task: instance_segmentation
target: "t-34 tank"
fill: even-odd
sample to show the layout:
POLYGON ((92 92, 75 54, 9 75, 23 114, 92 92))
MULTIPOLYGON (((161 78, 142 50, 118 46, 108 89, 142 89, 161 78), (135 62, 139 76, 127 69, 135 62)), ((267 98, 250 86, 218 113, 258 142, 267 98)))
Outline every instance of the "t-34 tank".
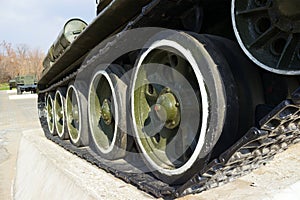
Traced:
POLYGON ((78 19, 69 21, 50 50, 44 62, 44 71, 38 83, 40 119, 47 137, 74 153, 120 178, 157 197, 176 197, 213 188, 235 179, 263 165, 277 153, 287 149, 289 145, 299 142, 299 102, 300 46, 300 5, 298 0, 169 0, 102 0, 97 5, 97 17, 88 25, 78 19), (72 39, 64 43, 62 39, 70 21, 75 23, 67 30, 72 39))

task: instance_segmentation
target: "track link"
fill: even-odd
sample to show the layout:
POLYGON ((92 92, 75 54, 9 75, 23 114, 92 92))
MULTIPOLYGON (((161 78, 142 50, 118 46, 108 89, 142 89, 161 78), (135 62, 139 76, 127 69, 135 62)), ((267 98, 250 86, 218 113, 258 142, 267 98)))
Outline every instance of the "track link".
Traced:
POLYGON ((46 119, 44 116, 44 104, 39 104, 40 114, 40 120, 45 133, 46 137, 72 153, 108 172, 119 178, 156 197, 171 198, 192 194, 199 193, 203 191, 223 185, 251 172, 256 169, 266 164, 273 159, 276 154, 285 151, 291 145, 298 143, 300 140, 300 106, 299 102, 300 92, 300 87, 293 95, 292 100, 285 100, 274 109, 260 121, 259 126, 251 128, 242 138, 226 151, 220 155, 220 157, 211 161, 207 166, 202 169, 199 168, 199 173, 195 174, 190 180, 183 185, 179 186, 171 186, 157 179, 150 173, 143 173, 139 168, 128 163, 126 160, 133 159, 137 161, 141 159, 137 153, 135 158, 125 158, 124 160, 110 161, 101 158, 91 151, 89 147, 78 148, 73 145, 67 140, 61 140, 56 136, 51 135, 48 129, 46 119))

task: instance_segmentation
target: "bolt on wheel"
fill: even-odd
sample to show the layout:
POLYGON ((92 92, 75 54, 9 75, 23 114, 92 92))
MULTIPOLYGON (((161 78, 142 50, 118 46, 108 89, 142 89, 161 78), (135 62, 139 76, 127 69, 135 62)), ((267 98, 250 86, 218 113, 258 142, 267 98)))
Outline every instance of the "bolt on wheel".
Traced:
POLYGON ((137 61, 130 92, 131 104, 132 125, 137 145, 147 165, 157 177, 171 184, 179 184, 184 182, 190 178, 201 166, 204 166, 210 152, 221 134, 226 114, 226 96, 223 82, 213 57, 209 56, 217 53, 213 51, 209 42, 202 44, 193 37, 185 33, 172 31, 161 32, 147 44, 148 49, 143 52, 137 61))
POLYGON ((103 157, 111 160, 121 158, 125 156, 127 143, 126 126, 126 105, 125 107, 126 90, 127 86, 114 73, 109 73, 105 71, 97 71, 93 77, 89 88, 88 109, 89 122, 90 130, 93 142, 91 148, 103 157))
POLYGON ((281 74, 300 75, 300 59, 299 55, 300 47, 300 0, 288 0, 284 1, 278 0, 232 0, 232 18, 234 31, 240 45, 249 58, 262 68, 275 73, 281 74))
POLYGON ((61 139, 66 139, 68 138, 68 134, 65 127, 66 127, 65 108, 65 89, 61 89, 61 88, 57 90, 55 94, 54 107, 56 131, 58 135, 61 139))
POLYGON ((48 128, 51 134, 54 135, 56 134, 55 129, 55 122, 54 105, 54 100, 53 95, 51 92, 49 95, 48 93, 47 100, 46 110, 47 112, 47 120, 48 128))

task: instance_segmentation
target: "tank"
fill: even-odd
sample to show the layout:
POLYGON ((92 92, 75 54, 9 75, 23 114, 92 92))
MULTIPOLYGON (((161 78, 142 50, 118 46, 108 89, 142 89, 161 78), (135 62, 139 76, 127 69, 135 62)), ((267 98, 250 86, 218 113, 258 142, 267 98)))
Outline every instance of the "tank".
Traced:
POLYGON ((106 0, 97 3, 95 19, 88 25, 78 19, 68 21, 49 51, 44 61, 44 70, 38 82, 38 106, 41 124, 46 137, 73 153, 156 197, 172 198, 200 192, 222 185, 248 173, 264 165, 276 155, 299 141, 300 125, 299 113, 300 93, 299 85, 300 63, 300 19, 299 15, 300 5, 298 0, 189 0, 185 1, 161 0, 106 0), (72 40, 65 36, 66 28, 71 21, 76 24, 70 29, 72 40))

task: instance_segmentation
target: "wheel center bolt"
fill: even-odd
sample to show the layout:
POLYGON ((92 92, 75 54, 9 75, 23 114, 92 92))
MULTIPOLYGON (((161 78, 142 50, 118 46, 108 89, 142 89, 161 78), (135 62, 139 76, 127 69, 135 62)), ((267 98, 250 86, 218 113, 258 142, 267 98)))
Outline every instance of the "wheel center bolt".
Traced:
POLYGON ((60 110, 58 110, 56 115, 58 119, 59 118, 62 118, 63 116, 63 112, 60 108, 60 110))
POLYGON ((167 112, 165 108, 160 104, 155 104, 153 110, 154 108, 154 111, 156 115, 160 121, 165 122, 167 119, 167 112))
POLYGON ((76 110, 74 110, 73 115, 73 117, 77 117, 78 115, 78 111, 76 110))
POLYGON ((105 99, 102 104, 101 111, 101 116, 103 119, 106 125, 110 125, 112 121, 112 118, 110 108, 110 102, 106 99, 105 99))
POLYGON ((153 108, 156 115, 159 119, 161 121, 165 122, 165 127, 169 129, 173 129, 175 128, 179 125, 180 121, 180 106, 175 96, 171 93, 170 89, 166 89, 165 92, 162 93, 157 100, 157 101, 153 108))

